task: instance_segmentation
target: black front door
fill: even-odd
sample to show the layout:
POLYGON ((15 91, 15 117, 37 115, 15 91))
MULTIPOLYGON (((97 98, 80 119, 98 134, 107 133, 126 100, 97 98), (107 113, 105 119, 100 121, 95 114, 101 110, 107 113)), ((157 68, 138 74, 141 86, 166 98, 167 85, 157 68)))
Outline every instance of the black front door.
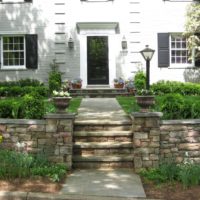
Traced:
POLYGON ((109 84, 109 77, 108 58, 108 37, 106 36, 88 36, 87 39, 87 62, 88 66, 87 70, 88 70, 87 74, 88 80, 88 84, 109 84))

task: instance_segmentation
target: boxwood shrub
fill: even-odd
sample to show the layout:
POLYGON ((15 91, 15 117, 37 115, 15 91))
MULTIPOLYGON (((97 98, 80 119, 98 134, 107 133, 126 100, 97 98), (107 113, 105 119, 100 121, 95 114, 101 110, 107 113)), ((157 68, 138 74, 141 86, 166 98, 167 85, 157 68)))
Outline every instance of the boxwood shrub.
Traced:
POLYGON ((160 81, 151 85, 151 89, 153 90, 155 94, 160 95, 162 95, 170 93, 178 93, 184 95, 200 95, 200 84, 194 83, 188 83, 190 82, 185 83, 174 81, 160 81))

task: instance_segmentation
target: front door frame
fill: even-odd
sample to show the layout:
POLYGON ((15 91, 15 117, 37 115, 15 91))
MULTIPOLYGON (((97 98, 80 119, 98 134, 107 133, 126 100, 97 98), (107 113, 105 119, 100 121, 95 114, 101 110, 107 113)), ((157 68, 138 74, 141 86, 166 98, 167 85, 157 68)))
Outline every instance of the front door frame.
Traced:
MULTIPOLYGON (((98 80, 94 80, 93 77, 90 76, 90 72, 93 72, 91 71, 95 70, 95 69, 94 65, 91 69, 90 63, 91 65, 90 61, 91 61, 89 57, 88 57, 90 53, 89 54, 89 50, 88 48, 87 50, 87 81, 88 85, 108 85, 109 83, 109 64, 108 59, 109 61, 108 57, 109 53, 108 42, 109 42, 108 40, 108 36, 87 36, 87 49, 89 44, 89 43, 91 40, 96 39, 105 41, 105 44, 104 49, 106 50, 106 54, 104 59, 107 59, 105 60, 105 64, 103 71, 104 69, 104 73, 103 74, 105 75, 106 79, 104 80, 98 78, 98 80), (98 82, 100 83, 97 83, 98 82)), ((96 66, 96 68, 98 67, 100 66, 96 66)))
POLYGON ((108 68, 109 74, 109 86, 111 86, 112 88, 114 78, 116 77, 116 66, 115 53, 116 35, 115 30, 83 30, 85 31, 80 31, 79 40, 80 38, 80 77, 81 77, 83 81, 82 83, 83 87, 86 87, 88 84, 87 79, 88 81, 87 73, 88 75, 87 66, 87 37, 90 36, 107 36, 108 38, 108 64, 109 70, 108 68))

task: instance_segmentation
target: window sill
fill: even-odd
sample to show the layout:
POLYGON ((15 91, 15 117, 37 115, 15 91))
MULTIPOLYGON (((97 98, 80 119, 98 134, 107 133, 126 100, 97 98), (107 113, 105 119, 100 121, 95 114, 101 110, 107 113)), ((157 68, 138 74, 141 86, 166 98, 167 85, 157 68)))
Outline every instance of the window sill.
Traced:
POLYGON ((32 4, 34 2, 0 2, 0 4, 32 4))
POLYGON ((194 64, 173 64, 168 67, 170 69, 182 69, 195 68, 194 64))
POLYGON ((24 67, 11 67, 13 68, 9 67, 2 67, 0 70, 3 71, 25 71, 28 69, 24 67))

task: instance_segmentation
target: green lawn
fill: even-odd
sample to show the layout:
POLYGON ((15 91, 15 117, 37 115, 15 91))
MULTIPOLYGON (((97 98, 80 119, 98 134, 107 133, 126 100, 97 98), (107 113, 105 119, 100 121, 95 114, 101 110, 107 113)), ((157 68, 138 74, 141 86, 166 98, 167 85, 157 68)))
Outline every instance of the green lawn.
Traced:
MULTIPOLYGON (((122 107, 126 113, 136 112, 139 111, 139 106, 137 105, 135 97, 118 96, 117 99, 119 103, 122 107)), ((191 118, 186 116, 188 111, 188 113, 190 112, 192 108, 191 105, 196 103, 200 102, 200 96, 184 96, 183 98, 186 103, 185 104, 183 113, 185 114, 181 116, 180 115, 179 119, 186 118, 191 118)), ((163 102, 165 96, 156 96, 155 98, 155 102, 156 102, 154 106, 149 110, 153 111, 158 111, 158 112, 162 110, 163 102)), ((196 109, 194 110, 199 113, 194 117, 196 118, 200 118, 200 114, 198 110, 196 109)), ((164 116, 163 119, 167 119, 167 118, 164 112, 164 116)))
MULTIPOLYGON (((82 98, 76 97, 78 98, 72 98, 70 102, 70 104, 68 110, 69 113, 76 113, 80 105, 82 98)), ((56 109, 55 108, 52 102, 48 101, 50 100, 45 100, 45 105, 46 113, 54 113, 56 109)))

